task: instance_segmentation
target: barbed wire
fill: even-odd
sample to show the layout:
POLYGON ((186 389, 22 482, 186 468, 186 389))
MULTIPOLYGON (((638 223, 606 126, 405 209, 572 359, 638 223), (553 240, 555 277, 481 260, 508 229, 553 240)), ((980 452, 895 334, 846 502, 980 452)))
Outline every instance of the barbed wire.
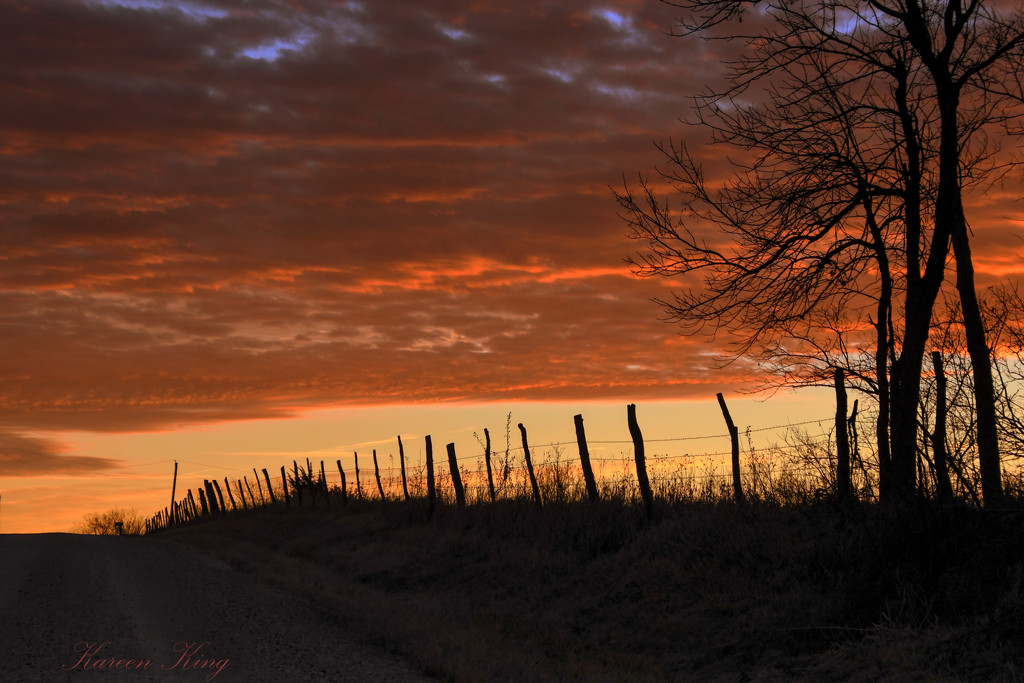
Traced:
MULTIPOLYGON (((741 449, 741 453, 749 459, 753 454, 788 452, 797 451, 807 447, 824 443, 832 436, 828 431, 807 436, 808 441, 800 444, 776 445, 759 449, 741 449)), ((731 456, 731 450, 727 451, 674 454, 659 454, 647 455, 645 460, 662 462, 677 460, 696 460, 731 456)), ((616 456, 590 456, 591 462, 631 463, 633 458, 629 455, 624 454, 616 456)), ((359 472, 378 472, 383 475, 392 475, 401 472, 401 467, 395 466, 379 467, 375 469, 371 466, 367 467, 359 467, 359 472)), ((457 458, 457 462, 461 464, 473 461, 477 463, 486 456, 482 454, 457 458)), ((524 472, 528 469, 524 463, 505 467, 501 465, 510 472, 524 472)), ((406 465, 406 471, 426 470, 426 462, 413 465, 406 465)), ((541 459, 533 465, 539 469, 551 466, 550 459, 541 459)), ((434 459, 435 465, 439 463, 447 464, 447 457, 434 459)), ((509 453, 522 452, 522 448, 509 449, 509 453)), ((442 475, 445 468, 437 468, 438 476, 442 475)), ((300 463, 300 472, 305 472, 306 468, 300 463)), ((286 468, 290 476, 294 476, 291 469, 286 468)))
MULTIPOLYGON (((226 472, 237 473, 239 468, 188 460, 166 458, 137 464, 139 467, 176 462, 202 468, 198 471, 192 470, 178 473, 184 476, 201 475, 212 469, 226 472)), ((725 451, 676 454, 649 454, 646 459, 662 463, 674 460, 695 460, 731 456, 731 450, 725 451)), ((748 434, 787 429, 833 421, 833 416, 748 429, 741 433, 748 434)), ((729 433, 644 439, 644 444, 671 443, 730 438, 729 433)), ((786 452, 802 448, 804 444, 782 446, 773 445, 757 449, 740 449, 750 455, 759 450, 763 451, 786 452)), ((576 440, 528 445, 531 451, 578 445, 576 440)), ((591 456, 589 460, 600 463, 629 462, 630 456, 622 454, 618 456, 591 456)), ((515 454, 519 458, 524 452, 522 446, 509 446, 504 449, 491 451, 492 458, 515 454)), ((631 445, 635 442, 631 440, 587 440, 588 445, 631 445)), ((457 463, 478 462, 486 457, 486 452, 455 457, 457 463)), ((820 439, 831 437, 831 432, 826 431, 806 438, 811 440, 807 445, 820 443, 820 439)), ((377 472, 388 475, 401 472, 401 467, 376 467, 377 472)), ((525 464, 511 466, 504 462, 501 467, 510 472, 521 472, 527 469, 525 464)), ((411 466, 407 465, 406 470, 426 469, 425 463, 411 466)), ((445 455, 434 456, 435 463, 448 461, 445 455)), ((542 458, 536 467, 545 467, 550 465, 547 459, 542 458)), ((359 469, 366 472, 373 471, 372 467, 359 469)), ((286 472, 291 476, 295 475, 286 466, 286 472)), ((394 453, 388 453, 387 458, 394 459, 394 453)), ((306 468, 299 465, 300 472, 305 472, 306 468)), ((292 458, 295 463, 300 458, 292 458)))
MULTIPOLYGON (((699 440, 722 439, 730 438, 729 433, 711 435, 661 438, 657 439, 644 439, 644 444, 678 442, 699 440)), ((833 420, 833 416, 819 419, 805 421, 744 430, 743 434, 750 434, 820 423, 833 420)), ((530 445, 530 450, 577 445, 577 441, 564 441, 530 445)), ((588 440, 587 445, 634 445, 632 440, 588 440)), ((472 455, 457 457, 457 461, 477 459, 485 456, 483 452, 472 455)), ((506 451, 519 453, 523 452, 523 448, 519 446, 514 447, 510 446, 506 451)))

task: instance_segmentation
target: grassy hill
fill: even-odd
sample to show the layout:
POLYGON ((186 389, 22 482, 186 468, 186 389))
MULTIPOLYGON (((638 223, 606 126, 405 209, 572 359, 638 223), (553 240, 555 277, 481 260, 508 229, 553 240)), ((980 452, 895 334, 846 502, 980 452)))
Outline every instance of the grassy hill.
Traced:
POLYGON ((740 508, 725 501, 660 502, 652 524, 631 501, 553 503, 539 509, 527 498, 459 508, 441 506, 430 519, 424 502, 350 501, 327 510, 280 506, 247 511, 163 532, 164 537, 199 546, 259 579, 312 598, 367 638, 403 656, 444 681, 824 681, 852 680, 991 681, 1024 679, 1024 506, 995 512, 966 508, 881 508, 871 505, 841 509, 826 503, 753 504, 740 508))

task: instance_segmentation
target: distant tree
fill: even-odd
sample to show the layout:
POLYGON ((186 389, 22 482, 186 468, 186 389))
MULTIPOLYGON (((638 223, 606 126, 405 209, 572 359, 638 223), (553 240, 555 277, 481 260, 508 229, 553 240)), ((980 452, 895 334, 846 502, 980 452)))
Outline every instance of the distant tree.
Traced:
POLYGON ((82 521, 73 528, 74 533, 94 535, 114 535, 118 533, 116 526, 119 521, 123 524, 123 533, 129 535, 141 535, 145 529, 145 519, 133 508, 127 507, 125 508, 115 508, 99 513, 92 513, 85 515, 82 521))
POLYGON ((1000 167, 993 153, 1004 126, 1021 120, 1024 11, 984 0, 965 3, 939 0, 776 0, 760 3, 737 0, 688 0, 667 3, 684 10, 682 35, 698 34, 744 43, 747 51, 727 67, 725 86, 697 96, 693 123, 711 131, 713 141, 739 151, 730 177, 708 179, 685 145, 662 145, 669 168, 661 174, 676 190, 677 205, 659 198, 647 182, 616 195, 635 236, 647 247, 632 260, 641 275, 683 276, 690 286, 661 302, 671 319, 694 331, 708 326, 736 334, 735 357, 753 357, 779 376, 806 382, 827 381, 832 366, 843 367, 880 401, 876 430, 882 496, 903 498, 915 494, 921 378, 934 307, 943 282, 952 243, 965 330, 975 375, 979 456, 986 502, 998 501, 1001 491, 990 354, 978 305, 962 194, 965 184, 987 182, 1000 167))

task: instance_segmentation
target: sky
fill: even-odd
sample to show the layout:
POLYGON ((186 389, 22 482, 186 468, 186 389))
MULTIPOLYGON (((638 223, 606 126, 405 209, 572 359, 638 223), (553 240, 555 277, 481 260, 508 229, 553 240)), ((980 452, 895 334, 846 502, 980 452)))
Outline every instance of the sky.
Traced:
MULTIPOLYGON (((624 259, 635 250, 611 192, 662 162, 654 143, 674 136, 701 148, 703 137, 680 123, 692 94, 717 77, 726 46, 672 36, 674 9, 656 0, 533 2, 454 0, 328 1, 0 0, 0 532, 64 531, 87 513, 129 503, 147 514, 167 504, 174 459, 182 461, 179 488, 308 456, 345 457, 355 448, 433 433, 435 444, 455 439, 473 449, 472 431, 503 431, 507 413, 533 420, 542 442, 573 441, 572 414, 591 411, 605 439, 627 439, 624 405, 637 402, 653 431, 667 438, 724 432, 713 396, 750 387, 746 369, 715 363, 721 340, 679 335, 650 300, 677 283, 634 277, 624 259)), ((1020 215, 1016 185, 987 194, 976 222, 979 276, 1019 272, 1020 235, 1004 226, 1020 215)), ((835 410, 814 394, 744 402, 746 424, 775 426, 835 410)))

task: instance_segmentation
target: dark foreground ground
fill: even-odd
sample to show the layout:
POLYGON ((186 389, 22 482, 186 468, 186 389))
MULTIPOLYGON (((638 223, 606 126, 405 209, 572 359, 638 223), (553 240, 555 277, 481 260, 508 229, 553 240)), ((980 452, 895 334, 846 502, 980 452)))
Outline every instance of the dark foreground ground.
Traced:
POLYGON ((86 536, 69 534, 0 535, 0 681, 16 683, 75 681, 273 682, 298 681, 427 681, 401 658, 364 644, 343 615, 307 598, 268 585, 186 545, 155 537, 86 536))
MULTIPOLYGON (((160 534, 160 540, 184 544, 217 560, 192 559, 192 568, 223 562, 242 578, 253 599, 218 603, 214 632, 170 631, 149 636, 154 649, 184 638, 210 638, 221 652, 241 645, 225 639, 242 619, 269 619, 268 633, 291 633, 300 644, 313 630, 262 598, 264 588, 314 603, 378 650, 388 650, 429 676, 452 681, 1024 681, 1024 515, 1021 511, 836 509, 827 505, 772 507, 692 504, 661 508, 657 524, 645 524, 635 507, 619 504, 566 503, 541 509, 515 501, 460 510, 444 507, 429 520, 424 507, 415 503, 364 503, 330 511, 279 508, 245 513, 160 534)), ((301 652, 279 652, 281 658, 323 657, 326 666, 348 666, 356 657, 321 640, 301 652)), ((197 599, 184 597, 161 608, 169 615, 197 599)), ((76 635, 67 632, 58 644, 63 662, 76 635)), ((271 651, 288 641, 284 635, 259 640, 271 651)), ((110 539, 111 543, 148 543, 137 539, 110 539)))

